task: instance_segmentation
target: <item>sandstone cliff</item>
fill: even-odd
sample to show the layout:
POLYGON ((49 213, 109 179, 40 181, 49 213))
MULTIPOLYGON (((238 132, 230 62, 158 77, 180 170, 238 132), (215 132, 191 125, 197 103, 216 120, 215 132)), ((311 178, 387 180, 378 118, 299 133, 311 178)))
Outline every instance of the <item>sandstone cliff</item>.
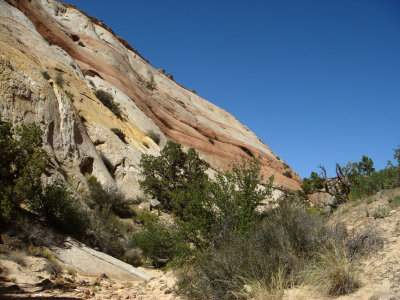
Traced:
POLYGON ((298 189, 302 180, 253 133, 230 114, 205 100, 173 81, 172 77, 154 68, 123 39, 117 36, 101 22, 87 15, 73 6, 52 0, 0 0, 0 112, 3 118, 17 124, 33 122, 39 123, 44 133, 45 147, 52 157, 54 173, 60 173, 79 189, 85 189, 84 173, 88 173, 96 176, 104 186, 117 187, 130 198, 140 194, 138 185, 139 171, 138 164, 143 153, 157 155, 168 138, 187 147, 194 147, 216 172, 229 168, 233 161, 256 156, 261 158, 262 172, 265 178, 274 175, 277 185, 287 189, 298 189), (96 89, 106 90, 112 94, 122 110, 123 118, 118 118, 93 94, 96 89), (126 135, 126 144, 112 132, 111 128, 119 128, 126 135), (160 135, 159 145, 147 134, 151 130, 160 135), (58 74, 63 77, 63 85, 53 82, 58 74), (290 172, 293 178, 285 177, 284 172, 290 172))

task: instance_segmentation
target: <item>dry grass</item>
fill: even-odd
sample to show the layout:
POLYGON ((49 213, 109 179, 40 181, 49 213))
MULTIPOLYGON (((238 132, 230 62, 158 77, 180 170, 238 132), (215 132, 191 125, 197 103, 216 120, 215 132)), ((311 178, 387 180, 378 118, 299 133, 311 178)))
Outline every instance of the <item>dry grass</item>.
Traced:
POLYGON ((26 259, 26 254, 24 251, 20 250, 16 250, 9 252, 6 257, 6 259, 13 261, 21 266, 26 266, 25 257, 26 259))
POLYGON ((47 247, 43 247, 29 246, 28 249, 28 253, 33 256, 45 258, 48 261, 45 266, 45 270, 51 275, 55 277, 56 277, 61 274, 63 270, 61 266, 57 260, 56 259, 53 252, 49 249, 47 247))
POLYGON ((375 219, 380 218, 384 218, 388 216, 391 210, 389 207, 382 207, 380 206, 374 211, 372 215, 375 219))
POLYGON ((76 269, 72 268, 67 268, 67 274, 73 276, 75 276, 77 273, 76 269))
POLYGON ((243 287, 243 291, 234 294, 237 298, 241 299, 243 298, 257 300, 282 300, 284 296, 285 289, 287 286, 287 279, 285 278, 286 268, 281 267, 270 279, 266 277, 260 280, 251 280, 243 279, 245 284, 243 287))
POLYGON ((337 243, 331 243, 330 247, 325 248, 323 252, 318 254, 317 259, 312 267, 306 271, 305 279, 305 283, 309 286, 315 287, 316 289, 325 294, 332 296, 337 296, 350 294, 356 291, 361 285, 358 273, 354 263, 349 257, 346 247, 337 243))
POLYGON ((37 257, 41 257, 46 259, 51 263, 57 263, 57 262, 52 251, 46 247, 42 247, 30 246, 28 248, 28 252, 29 254, 37 257))
POLYGON ((9 270, 4 267, 5 266, 0 265, 0 279, 1 277, 5 277, 9 274, 9 270))

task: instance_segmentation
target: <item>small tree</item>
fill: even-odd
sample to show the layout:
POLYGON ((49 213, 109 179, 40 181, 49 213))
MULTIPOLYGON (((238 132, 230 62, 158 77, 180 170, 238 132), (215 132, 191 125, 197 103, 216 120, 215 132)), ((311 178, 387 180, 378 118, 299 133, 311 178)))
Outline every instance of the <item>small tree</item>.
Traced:
POLYGON ((0 219, 7 221, 11 220, 15 210, 22 201, 28 204, 41 196, 42 188, 40 178, 45 169, 48 162, 48 155, 42 148, 42 132, 37 124, 24 125, 13 129, 11 123, 0 121, 0 219))
POLYGON ((256 159, 248 161, 243 161, 234 165, 231 171, 227 171, 224 175, 218 174, 212 190, 214 202, 218 208, 216 212, 218 220, 218 235, 221 236, 226 231, 234 230, 243 231, 250 227, 256 220, 258 215, 256 209, 266 197, 271 196, 273 180, 273 177, 270 178, 268 184, 262 186, 258 185, 264 180, 260 173, 260 162, 256 159))
POLYGON ((217 175, 216 180, 212 181, 205 172, 210 165, 200 159, 195 149, 189 149, 187 153, 183 152, 181 145, 168 141, 157 158, 150 155, 143 155, 141 161, 142 173, 144 180, 139 183, 145 193, 160 201, 164 209, 175 214, 177 218, 177 224, 182 234, 199 248, 205 248, 218 234, 219 238, 227 231, 234 230, 245 231, 257 217, 256 208, 265 197, 271 193, 272 178, 267 186, 263 188, 257 184, 263 180, 259 174, 260 170, 259 160, 255 160, 236 164, 232 170, 222 175, 217 175))
POLYGON ((209 180, 205 172, 210 165, 199 158, 197 153, 193 148, 189 149, 187 153, 183 152, 180 144, 168 140, 166 146, 160 151, 160 156, 156 157, 144 154, 141 159, 140 165, 144 179, 139 182, 142 189, 147 194, 161 202, 164 209, 168 211, 173 212, 178 216, 183 217, 184 211, 184 206, 192 200, 186 198, 186 192, 193 186, 198 186, 198 190, 204 190, 209 180))
POLYGON ((340 166, 337 162, 336 167, 336 177, 328 178, 326 168, 323 166, 319 166, 321 173, 319 174, 312 172, 310 178, 304 178, 302 186, 302 189, 305 194, 309 194, 317 192, 325 192, 335 197, 339 204, 347 201, 353 184, 359 182, 362 177, 369 176, 375 172, 372 159, 366 156, 362 156, 361 162, 352 163, 350 162, 345 166, 340 166))

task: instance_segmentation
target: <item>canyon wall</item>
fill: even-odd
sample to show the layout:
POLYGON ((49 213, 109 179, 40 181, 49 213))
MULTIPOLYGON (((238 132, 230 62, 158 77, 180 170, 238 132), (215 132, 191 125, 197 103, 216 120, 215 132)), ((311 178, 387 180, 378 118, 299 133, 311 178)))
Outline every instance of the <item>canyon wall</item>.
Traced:
POLYGON ((201 157, 210 163, 213 171, 220 172, 230 168, 233 161, 255 157, 260 158, 264 179, 274 175, 276 184, 279 188, 298 190, 302 181, 295 172, 252 132, 229 113, 207 101, 174 81, 172 76, 156 69, 122 38, 117 36, 103 23, 72 6, 52 0, 0 0, 0 111, 2 118, 16 124, 37 122, 44 133, 44 147, 52 157, 51 172, 62 175, 79 190, 83 191, 86 187, 85 174, 93 174, 104 186, 112 188, 118 187, 127 197, 135 197, 141 194, 138 183, 140 176, 139 164, 142 153, 157 155, 168 140, 178 142, 186 148, 193 147, 199 152, 201 157), (95 95, 95 90, 104 90, 112 94, 122 112, 121 119, 114 115, 95 95), (111 128, 117 128, 125 134, 125 143, 114 133, 111 128), (159 142, 152 139, 151 131, 161 137, 159 142))

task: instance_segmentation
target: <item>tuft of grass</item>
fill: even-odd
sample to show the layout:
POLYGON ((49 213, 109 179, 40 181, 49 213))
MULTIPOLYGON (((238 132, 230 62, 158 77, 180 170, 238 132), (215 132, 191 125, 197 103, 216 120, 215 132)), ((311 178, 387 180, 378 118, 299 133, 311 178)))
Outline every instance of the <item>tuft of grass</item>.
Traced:
POLYGON ((282 300, 284 296, 284 292, 287 285, 285 277, 285 273, 287 272, 286 268, 280 267, 274 275, 270 278, 265 277, 261 279, 257 280, 250 280, 244 279, 245 284, 243 287, 243 291, 234 294, 239 298, 251 299, 258 300, 282 300))
POLYGON ((160 135, 152 130, 148 130, 146 134, 149 137, 158 145, 160 144, 160 139, 161 141, 160 135))
POLYGON ((350 294, 356 291, 361 285, 358 273, 353 262, 349 257, 346 246, 332 242, 331 245, 320 252, 314 266, 310 268, 310 273, 306 277, 306 282, 315 287, 325 294, 332 296, 337 296, 350 294))
POLYGON ((132 248, 132 249, 127 250, 124 255, 123 259, 126 263, 130 264, 135 267, 141 266, 142 264, 142 257, 143 251, 139 249, 132 248))
POLYGON ((119 103, 115 102, 113 96, 109 92, 102 90, 96 90, 95 93, 96 97, 109 109, 113 112, 114 115, 121 119, 123 118, 119 103))
POLYGON ((71 267, 67 268, 67 274, 71 276, 75 276, 77 273, 76 269, 74 268, 69 268, 71 267))
POLYGON ((118 128, 111 128, 111 131, 120 138, 120 140, 124 142, 125 144, 127 143, 125 134, 118 128))
POLYGON ((365 200, 366 203, 369 204, 373 203, 376 199, 373 197, 367 197, 365 200))
POLYGON ((1 277, 5 277, 9 274, 9 270, 4 267, 0 265, 0 279, 1 277))
POLYGON ((394 209, 400 206, 400 195, 398 195, 388 200, 390 208, 394 209))
POLYGON ((147 88, 152 91, 156 88, 156 84, 152 75, 150 81, 149 80, 146 84, 146 88, 147 88))
POLYGON ((62 274, 62 268, 58 262, 48 262, 44 267, 45 270, 51 275, 55 277, 57 277, 62 274))
POLYGON ((13 250, 15 251, 11 251, 7 256, 8 259, 12 261, 13 261, 21 266, 26 266, 25 257, 26 259, 26 254, 24 251, 20 250, 13 250))
POLYGON ((71 93, 67 91, 65 91, 65 93, 70 100, 73 101, 74 101, 74 95, 71 93))
POLYGON ((48 72, 46 71, 42 71, 41 73, 43 77, 47 80, 49 80, 51 78, 48 72))
POLYGON ((28 252, 29 254, 37 257, 41 257, 46 259, 51 263, 57 263, 54 254, 51 250, 46 247, 29 246, 28 248, 28 252))
POLYGON ((381 206, 379 207, 374 211, 372 215, 375 219, 380 218, 384 218, 388 216, 390 212, 391 209, 388 207, 381 207, 381 206))
POLYGON ((138 208, 134 209, 134 211, 135 215, 133 216, 133 220, 135 223, 139 223, 145 225, 145 226, 154 224, 157 222, 158 218, 158 216, 145 209, 141 209, 138 208))
POLYGON ((54 82, 58 85, 62 87, 64 83, 64 78, 63 80, 62 73, 60 72, 58 72, 54 80, 54 82))
POLYGON ((384 243, 384 239, 380 233, 374 228, 367 228, 367 229, 357 234, 352 233, 352 235, 348 238, 346 242, 346 246, 348 253, 349 258, 353 260, 353 259, 369 255, 378 251, 383 247, 384 243))

